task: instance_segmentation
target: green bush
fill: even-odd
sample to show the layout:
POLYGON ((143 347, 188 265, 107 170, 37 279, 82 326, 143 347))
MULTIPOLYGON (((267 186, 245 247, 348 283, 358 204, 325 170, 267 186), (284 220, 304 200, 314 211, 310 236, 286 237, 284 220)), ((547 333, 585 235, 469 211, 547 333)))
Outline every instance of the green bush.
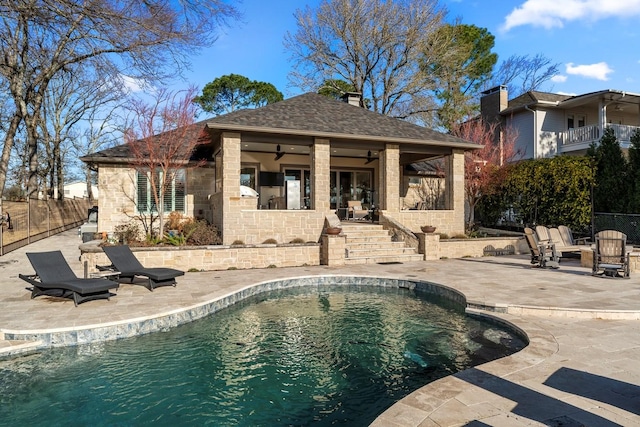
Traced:
POLYGON ((509 165, 504 176, 496 186, 494 193, 482 198, 478 206, 479 215, 484 225, 494 225, 504 212, 511 209, 515 212, 517 221, 526 225, 533 224, 543 224, 549 226, 566 225, 574 229, 581 229, 590 223, 591 213, 591 188, 594 183, 594 173, 590 159, 583 156, 558 156, 551 158, 526 160, 515 164, 509 165))

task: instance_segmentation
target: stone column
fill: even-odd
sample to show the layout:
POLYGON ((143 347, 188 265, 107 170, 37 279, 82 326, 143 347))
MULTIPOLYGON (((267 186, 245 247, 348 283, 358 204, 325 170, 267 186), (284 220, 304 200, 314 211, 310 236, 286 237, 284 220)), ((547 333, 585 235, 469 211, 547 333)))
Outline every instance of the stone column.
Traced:
POLYGON ((314 144, 311 148, 311 187, 312 203, 311 208, 318 211, 330 211, 330 141, 326 139, 315 138, 314 144))
POLYGON ((400 196, 400 164, 399 145, 395 144, 386 144, 385 150, 381 151, 380 158, 380 195, 379 202, 381 209, 391 212, 399 212, 400 208, 400 204, 399 200, 400 196))
POLYGON ((233 239, 232 233, 226 230, 232 230, 239 217, 241 207, 239 203, 240 199, 240 180, 241 158, 241 133, 225 132, 221 136, 222 177, 222 215, 223 221, 222 228, 223 244, 230 244, 233 239))
POLYGON ((465 171, 465 155, 463 150, 454 149, 451 156, 450 166, 451 184, 450 186, 452 190, 450 194, 451 199, 449 208, 453 210, 454 222, 454 226, 451 232, 452 235, 459 234, 463 234, 465 229, 465 191, 464 187, 465 171))
POLYGON ((323 234, 321 237, 322 249, 320 262, 322 265, 335 266, 341 266, 345 264, 346 237, 342 234, 338 235, 331 235, 323 234))

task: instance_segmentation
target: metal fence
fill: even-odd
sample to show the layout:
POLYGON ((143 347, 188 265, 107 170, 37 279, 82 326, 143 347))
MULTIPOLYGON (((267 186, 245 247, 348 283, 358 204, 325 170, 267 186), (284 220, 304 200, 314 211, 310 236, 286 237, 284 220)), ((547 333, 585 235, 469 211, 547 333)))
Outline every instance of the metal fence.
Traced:
POLYGON ((624 214, 602 213, 595 213, 593 230, 594 234, 600 231, 610 229, 621 231, 627 235, 627 242, 636 245, 640 244, 640 214, 624 214))
POLYGON ((0 256, 14 250, 50 236, 79 226, 87 220, 88 210, 94 203, 88 199, 42 200, 33 200, 22 202, 2 201, 2 208, 3 216, 0 231, 0 256))

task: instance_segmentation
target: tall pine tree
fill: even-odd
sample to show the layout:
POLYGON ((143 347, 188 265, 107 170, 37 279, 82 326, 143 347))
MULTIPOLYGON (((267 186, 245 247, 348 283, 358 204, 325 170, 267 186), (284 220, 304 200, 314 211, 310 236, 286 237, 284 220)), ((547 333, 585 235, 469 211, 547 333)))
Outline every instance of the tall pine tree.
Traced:
POLYGON ((613 129, 606 128, 598 146, 592 145, 586 154, 594 159, 596 183, 594 189, 594 208, 596 212, 615 213, 621 213, 626 211, 629 192, 629 188, 627 176, 627 160, 624 155, 613 129))

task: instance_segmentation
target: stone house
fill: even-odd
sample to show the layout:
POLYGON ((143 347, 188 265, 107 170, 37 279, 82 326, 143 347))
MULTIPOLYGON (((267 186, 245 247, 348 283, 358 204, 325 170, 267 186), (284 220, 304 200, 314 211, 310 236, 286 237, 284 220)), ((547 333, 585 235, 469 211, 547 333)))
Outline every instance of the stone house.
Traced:
MULTIPOLYGON (((177 176, 165 198, 166 211, 179 211, 188 216, 203 218, 216 225, 221 232, 224 246, 239 242, 258 245, 269 238, 283 244, 295 239, 318 242, 328 218, 349 220, 349 201, 357 200, 370 214, 368 219, 390 223, 407 231, 419 232, 422 225, 429 224, 450 235, 464 233, 464 152, 478 146, 464 140, 358 107, 358 94, 347 94, 343 102, 313 93, 307 93, 256 109, 237 111, 195 123, 189 135, 203 141, 198 150, 207 158, 203 166, 187 169, 177 176), (419 176, 414 165, 436 159, 442 164, 442 202, 439 209, 417 209, 412 202, 408 207, 404 202, 412 180, 419 176)), ((131 214, 150 207, 145 175, 133 170, 129 147, 125 144, 81 157, 84 161, 99 171, 99 231, 113 231, 117 225, 130 222, 131 214)))

